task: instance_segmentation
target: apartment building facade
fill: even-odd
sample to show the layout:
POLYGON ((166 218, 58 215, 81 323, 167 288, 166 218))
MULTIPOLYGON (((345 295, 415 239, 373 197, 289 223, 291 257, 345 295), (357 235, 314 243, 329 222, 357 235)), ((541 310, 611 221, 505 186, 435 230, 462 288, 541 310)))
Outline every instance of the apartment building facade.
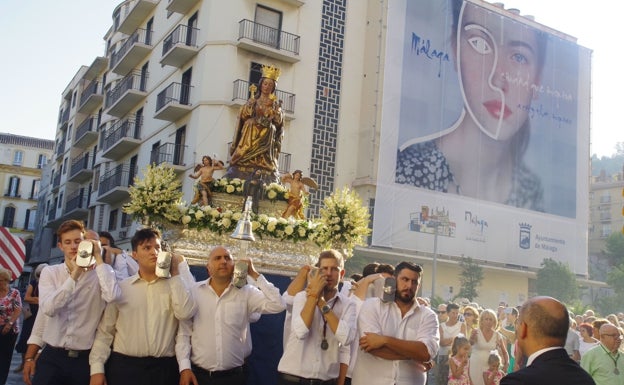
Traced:
POLYGON ((593 177, 590 186, 590 199, 589 208, 590 212, 589 235, 589 250, 590 272, 595 280, 606 281, 606 274, 610 268, 604 255, 606 248, 606 241, 613 233, 624 232, 624 167, 623 170, 612 175, 608 175, 603 172, 599 175, 593 177))
POLYGON ((2 216, 2 226, 10 229, 10 231, 27 242, 29 252, 37 224, 37 218, 39 206, 38 200, 42 182, 42 172, 52 157, 54 149, 54 141, 0 132, 0 188, 2 192, 0 199, 0 212, 2 216))

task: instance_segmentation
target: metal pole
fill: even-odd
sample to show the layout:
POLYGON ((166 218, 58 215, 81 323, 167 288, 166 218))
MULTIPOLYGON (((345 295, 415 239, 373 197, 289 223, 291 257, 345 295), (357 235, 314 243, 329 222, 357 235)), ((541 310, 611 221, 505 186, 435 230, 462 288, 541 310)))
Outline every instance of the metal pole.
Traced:
POLYGON ((436 277, 437 273, 437 250, 438 232, 439 224, 436 223, 435 227, 434 238, 434 250, 433 259, 432 278, 432 282, 431 299, 429 300, 433 301, 435 296, 436 277))

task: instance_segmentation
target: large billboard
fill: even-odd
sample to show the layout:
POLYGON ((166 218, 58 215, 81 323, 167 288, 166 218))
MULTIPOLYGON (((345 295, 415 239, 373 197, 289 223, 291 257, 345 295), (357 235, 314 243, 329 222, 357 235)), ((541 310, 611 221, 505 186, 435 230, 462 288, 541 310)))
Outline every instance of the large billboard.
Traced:
POLYGON ((373 236, 373 245, 471 258, 539 269, 544 257, 566 262, 576 274, 587 274, 587 244, 591 51, 578 45, 569 37, 481 1, 441 0, 393 0, 389 2, 384 77, 381 138, 373 236))

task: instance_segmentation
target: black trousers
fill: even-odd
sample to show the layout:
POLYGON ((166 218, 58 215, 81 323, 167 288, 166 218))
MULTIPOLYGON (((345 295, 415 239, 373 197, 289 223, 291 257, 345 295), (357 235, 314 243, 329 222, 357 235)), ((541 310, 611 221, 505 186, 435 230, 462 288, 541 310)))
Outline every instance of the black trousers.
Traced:
POLYGON ((134 357, 112 352, 105 367, 107 383, 110 385, 179 385, 179 378, 178 365, 175 357, 134 357))
POLYGON ((82 351, 75 357, 71 356, 66 350, 46 346, 37 360, 35 375, 32 380, 32 385, 84 385, 89 383, 90 379, 90 370, 88 358, 89 351, 82 351))
POLYGON ((14 349, 17 338, 17 334, 14 333, 12 329, 6 334, 0 334, 0 384, 5 384, 9 372, 14 349))
POLYGON ((246 366, 241 367, 229 370, 212 372, 206 370, 193 364, 192 366, 192 370, 197 380, 199 385, 245 385, 247 381, 248 373, 246 366))

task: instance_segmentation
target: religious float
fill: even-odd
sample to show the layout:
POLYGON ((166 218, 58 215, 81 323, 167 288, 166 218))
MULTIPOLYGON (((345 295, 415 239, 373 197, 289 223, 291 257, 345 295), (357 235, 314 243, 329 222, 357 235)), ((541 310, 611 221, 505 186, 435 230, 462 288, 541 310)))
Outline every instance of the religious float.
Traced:
POLYGON ((348 188, 337 190, 325 199, 318 218, 305 219, 285 218, 281 216, 287 206, 290 191, 276 181, 264 186, 257 213, 251 210, 252 203, 251 198, 242 196, 246 181, 238 178, 223 178, 212 181, 212 205, 185 204, 182 200, 181 185, 173 169, 165 164, 148 166, 130 189, 130 200, 122 210, 144 225, 156 227, 162 231, 164 239, 172 251, 184 255, 191 264, 205 265, 210 249, 218 245, 226 245, 236 258, 251 257, 259 271, 282 275, 294 275, 303 264, 314 264, 320 251, 329 248, 339 249, 347 258, 351 257, 355 246, 364 244, 364 237, 369 234, 369 214, 358 195, 348 188))

